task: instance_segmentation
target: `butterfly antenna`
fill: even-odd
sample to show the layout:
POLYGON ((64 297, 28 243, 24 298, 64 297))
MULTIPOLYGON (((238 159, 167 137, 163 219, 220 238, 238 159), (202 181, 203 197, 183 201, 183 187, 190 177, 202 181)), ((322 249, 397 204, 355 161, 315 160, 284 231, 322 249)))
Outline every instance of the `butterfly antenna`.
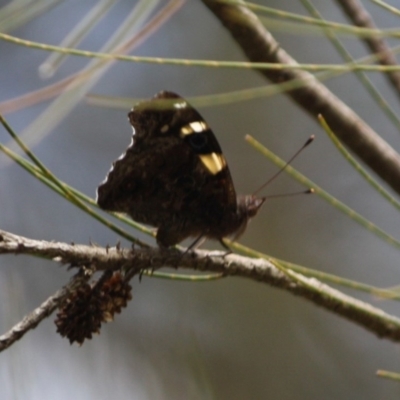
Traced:
POLYGON ((290 193, 281 194, 269 195, 262 198, 264 200, 273 198, 290 197, 306 194, 312 194, 316 191, 312 188, 311 188, 304 191, 302 191, 290 193))
MULTIPOLYGON (((297 150, 295 154, 290 158, 280 170, 276 173, 265 183, 252 194, 255 195, 258 193, 267 186, 281 174, 293 161, 309 144, 311 144, 315 137, 314 135, 311 135, 301 148, 297 150)), ((296 193, 292 194, 287 194, 290 195, 301 194, 299 193, 296 193)), ((268 197, 272 197, 274 196, 270 196, 268 197)))

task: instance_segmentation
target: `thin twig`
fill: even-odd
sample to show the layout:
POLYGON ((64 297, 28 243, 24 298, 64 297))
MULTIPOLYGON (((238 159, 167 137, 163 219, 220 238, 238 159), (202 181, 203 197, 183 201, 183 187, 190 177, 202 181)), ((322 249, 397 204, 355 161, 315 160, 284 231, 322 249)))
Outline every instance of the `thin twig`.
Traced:
MULTIPOLYGON (((260 70, 259 72, 273 82, 280 83, 298 79, 304 81, 304 87, 288 91, 288 95, 316 119, 319 114, 323 115, 329 125, 341 141, 359 157, 396 191, 400 194, 400 155, 386 142, 349 107, 340 100, 310 73, 296 69, 274 70, 260 70)), ((216 16, 230 33, 250 61, 297 65, 296 61, 282 49, 271 33, 267 31, 255 14, 244 6, 228 4, 214 0, 201 0, 216 16)))
MULTIPOLYGON (((89 69, 82 70, 45 87, 0 103, 0 112, 5 115, 47 100, 53 98, 64 90, 74 82, 82 83, 87 81, 100 66, 97 65, 89 69)), ((168 3, 135 35, 123 45, 119 46, 115 51, 118 53, 128 53, 139 46, 168 20, 183 4, 183 0, 173 0, 168 3)))
POLYGON ((330 287, 314 278, 308 278, 291 270, 287 273, 283 273, 270 262, 264 259, 255 259, 232 254, 227 256, 219 252, 197 251, 185 254, 173 249, 169 251, 153 248, 133 250, 132 249, 108 248, 33 240, 0 230, 0 254, 26 254, 53 259, 54 261, 74 265, 84 265, 94 270, 103 270, 124 268, 133 271, 132 275, 139 274, 144 269, 154 270, 163 267, 182 268, 221 273, 225 276, 235 276, 247 278, 289 291, 293 294, 300 296, 336 314, 344 317, 374 333, 380 337, 400 342, 400 319, 384 312, 379 309, 330 287))
POLYGON ((51 296, 37 308, 27 315, 11 329, 0 337, 0 352, 10 347, 13 343, 22 338, 28 331, 33 329, 44 319, 51 315, 59 306, 71 292, 89 279, 91 275, 90 273, 86 274, 79 273, 74 276, 68 284, 51 296))

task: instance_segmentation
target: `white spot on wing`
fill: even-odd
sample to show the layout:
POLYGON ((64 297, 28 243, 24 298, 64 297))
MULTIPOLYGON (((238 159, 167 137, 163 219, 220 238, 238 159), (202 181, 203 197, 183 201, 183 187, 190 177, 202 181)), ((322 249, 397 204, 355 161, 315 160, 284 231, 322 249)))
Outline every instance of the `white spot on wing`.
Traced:
POLYGON ((214 175, 218 173, 223 170, 226 166, 226 161, 223 155, 212 152, 214 153, 207 154, 203 154, 199 155, 200 159, 203 164, 208 170, 208 171, 214 175))
POLYGON ((207 124, 203 121, 194 121, 182 127, 180 131, 181 135, 182 136, 189 135, 195 133, 200 133, 204 131, 209 129, 207 124))
POLYGON ((194 121, 196 122, 192 122, 189 124, 193 131, 199 133, 204 131, 208 129, 208 128, 207 124, 203 121, 194 121))
POLYGON ((181 135, 182 136, 189 135, 193 133, 193 129, 188 125, 184 126, 183 126, 180 131, 181 135))
POLYGON ((187 107, 187 103, 184 101, 182 102, 175 102, 173 105, 174 108, 179 109, 185 108, 187 107))

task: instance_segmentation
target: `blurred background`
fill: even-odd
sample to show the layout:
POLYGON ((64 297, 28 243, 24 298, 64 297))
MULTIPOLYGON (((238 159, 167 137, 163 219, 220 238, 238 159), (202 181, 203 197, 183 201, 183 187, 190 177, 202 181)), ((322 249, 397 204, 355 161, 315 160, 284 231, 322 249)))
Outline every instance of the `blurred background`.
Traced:
MULTIPOLYGON (((374 377, 376 369, 400 370, 399 345, 378 338, 360 327, 281 290, 243 279, 230 278, 211 282, 193 283, 145 278, 133 281, 133 300, 114 323, 104 325, 100 335, 78 347, 57 335, 52 316, 0 356, 0 399, 8 399, 186 399, 399 399, 400 387, 395 383, 374 377)), ((285 160, 299 148, 311 133, 316 135, 316 140, 293 165, 316 183, 394 236, 399 236, 399 217, 346 163, 318 125, 284 94, 199 109, 223 147, 238 193, 252 193, 277 170, 243 140, 249 133, 285 160)), ((314 195, 293 198, 270 199, 250 225, 240 242, 267 254, 312 268, 381 287, 400 284, 399 252, 314 195)), ((130 143, 131 133, 126 110, 89 105, 84 93, 69 105, 67 96, 50 99, 4 113, 11 126, 26 139, 35 153, 56 176, 93 198, 98 185, 103 180, 112 163, 130 143), (55 125, 50 118, 64 112, 65 116, 55 125)), ((0 228, 30 238, 89 244, 90 240, 104 246, 122 239, 48 189, 0 153, 0 228)), ((159 65, 115 62, 87 89, 85 93, 120 97, 147 98, 162 90, 172 90, 185 97, 216 94, 268 85, 262 77, 250 70, 159 65)), ((225 29, 200 1, 175 2, 176 10, 132 54, 143 56, 215 60, 246 60, 225 29)), ((68 281, 72 273, 54 263, 25 256, 1 256, 0 261, 0 332, 5 332, 68 281)), ((0 99, 1 103, 55 83, 97 61, 70 56, 50 78, 44 79, 38 70, 50 53, 0 41, 0 99)), ((92 0, 51 1, 54 5, 18 22, 16 16, 0 20, 0 30, 28 40, 57 45, 100 2, 92 0)), ((328 81, 327 86, 396 149, 400 148, 400 135, 352 74, 347 74, 328 81)), ((270 27, 282 47, 301 63, 343 63, 322 32, 280 26, 275 19, 270 27)), ((134 22, 140 27, 168 3, 122 1, 109 1, 109 10, 77 47, 100 52, 135 6, 144 14, 134 22)), ((398 27, 398 17, 368 2, 364 2, 380 28, 398 27)), ((348 23, 335 2, 317 1, 313 2, 327 20, 348 23)), ((298 183, 284 175, 265 192, 273 194, 302 190, 298 183)), ((308 16, 300 2, 259 0, 260 4, 308 16)), ((397 112, 398 100, 380 74, 368 75, 397 112)), ((347 291, 394 314, 399 314, 398 304, 347 291)), ((342 39, 355 58, 369 54, 357 38, 346 37, 342 39)), ((26 2, 18 14, 23 16, 43 1, 26 2)), ((0 128, 0 142, 10 144, 8 134, 0 128)), ((215 243, 207 242, 203 248, 220 248, 215 243)), ((9 6, 9 1, 0 0, 0 7, 9 6)), ((150 243, 154 240, 138 235, 150 243)))

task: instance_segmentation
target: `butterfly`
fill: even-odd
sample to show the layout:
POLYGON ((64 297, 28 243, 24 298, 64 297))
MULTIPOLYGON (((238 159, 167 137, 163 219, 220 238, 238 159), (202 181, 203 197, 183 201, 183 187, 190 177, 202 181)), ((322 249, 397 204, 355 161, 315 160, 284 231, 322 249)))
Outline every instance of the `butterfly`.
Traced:
POLYGON ((97 190, 97 204, 104 210, 126 213, 135 221, 157 227, 156 239, 159 246, 165 248, 175 245, 189 237, 197 238, 191 247, 204 239, 218 240, 226 248, 222 239, 226 237, 238 238, 245 230, 249 220, 257 214, 265 199, 253 195, 237 196, 226 160, 215 135, 201 115, 183 98, 173 92, 163 91, 155 95, 152 99, 141 102, 134 106, 128 116, 134 132, 131 144, 123 155, 114 162, 110 171, 97 190))

